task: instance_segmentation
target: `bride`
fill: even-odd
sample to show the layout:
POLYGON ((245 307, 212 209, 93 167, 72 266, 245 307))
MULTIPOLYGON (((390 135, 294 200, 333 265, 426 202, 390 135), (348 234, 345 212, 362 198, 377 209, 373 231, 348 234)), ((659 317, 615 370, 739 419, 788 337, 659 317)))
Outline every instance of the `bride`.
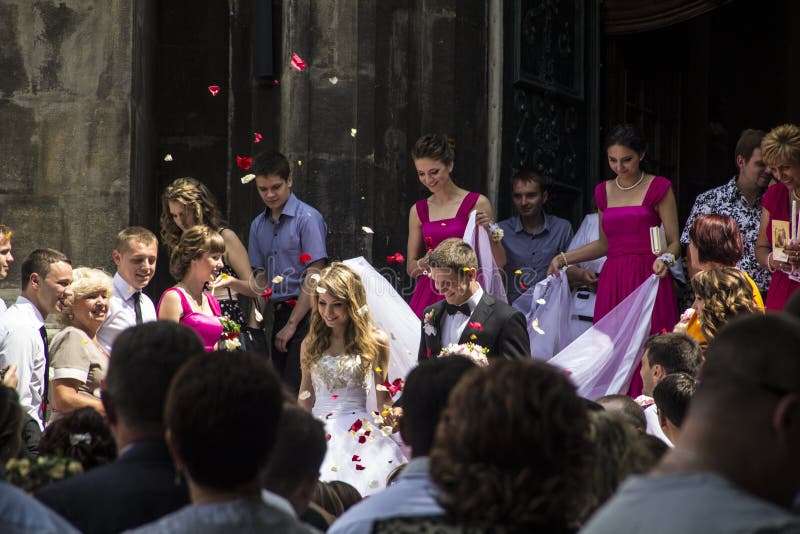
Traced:
POLYGON ((364 497, 385 486, 386 476, 406 460, 400 448, 391 437, 390 409, 392 401, 389 390, 393 385, 385 385, 389 363, 389 338, 384 332, 373 326, 362 281, 354 271, 342 263, 334 263, 321 272, 312 296, 312 312, 309 332, 301 347, 301 362, 302 378, 299 397, 300 404, 325 423, 328 442, 328 449, 321 470, 321 480, 342 480, 356 487, 364 497), (380 414, 368 413, 367 406, 369 397, 374 398, 380 414))

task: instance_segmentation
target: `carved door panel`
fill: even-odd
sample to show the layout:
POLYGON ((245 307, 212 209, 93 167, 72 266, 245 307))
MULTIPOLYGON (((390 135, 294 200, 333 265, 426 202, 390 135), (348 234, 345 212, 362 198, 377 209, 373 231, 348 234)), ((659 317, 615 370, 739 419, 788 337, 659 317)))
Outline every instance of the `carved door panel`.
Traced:
POLYGON ((597 160, 599 125, 598 100, 599 40, 598 6, 596 0, 515 0, 506 4, 506 62, 507 90, 504 95, 503 146, 503 175, 501 183, 500 207, 507 213, 511 212, 510 177, 521 168, 530 168, 550 177, 554 182, 547 211, 578 223, 590 207, 593 186, 597 181, 597 160))

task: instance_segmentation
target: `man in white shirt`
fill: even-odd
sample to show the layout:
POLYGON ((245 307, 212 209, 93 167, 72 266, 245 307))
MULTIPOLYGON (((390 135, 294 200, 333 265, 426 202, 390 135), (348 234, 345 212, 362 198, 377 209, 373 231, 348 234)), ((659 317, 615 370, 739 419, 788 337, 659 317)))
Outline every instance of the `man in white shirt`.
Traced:
POLYGON ((47 336, 44 326, 46 317, 53 311, 60 311, 64 301, 71 296, 72 268, 70 261, 63 253, 50 249, 37 249, 30 253, 21 266, 22 276, 22 293, 13 306, 0 316, 0 368, 16 364, 19 381, 16 389, 19 394, 21 407, 42 427, 46 400, 48 371, 47 336))
MULTIPOLYGON (((8 277, 9 265, 14 259, 11 253, 11 238, 13 233, 11 229, 4 225, 0 224, 0 280, 8 277)), ((6 310, 6 304, 4 300, 0 298, 0 314, 6 310)))
POLYGON ((394 517, 431 516, 443 515, 444 511, 435 499, 435 488, 429 473, 428 455, 432 446, 437 425, 450 393, 462 376, 475 367, 471 360, 457 355, 423 362, 408 375, 403 394, 403 416, 399 422, 401 435, 405 443, 411 447, 411 459, 394 484, 351 507, 332 525, 328 532, 332 534, 369 534, 375 521, 394 517))
POLYGON ((158 248, 157 237, 149 230, 142 227, 129 227, 119 232, 113 256, 114 261, 117 266, 117 272, 114 277, 114 293, 110 300, 108 317, 97 333, 98 342, 109 355, 114 341, 120 333, 131 326, 157 320, 156 310, 151 299, 141 291, 150 283, 155 272, 158 248))

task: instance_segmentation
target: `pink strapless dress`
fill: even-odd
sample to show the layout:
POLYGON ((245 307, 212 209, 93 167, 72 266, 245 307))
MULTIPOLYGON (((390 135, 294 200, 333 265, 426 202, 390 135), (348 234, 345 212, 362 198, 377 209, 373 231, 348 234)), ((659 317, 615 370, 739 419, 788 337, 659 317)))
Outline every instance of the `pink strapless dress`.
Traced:
MULTIPOLYGON (((421 229, 425 250, 431 250, 437 247, 444 240, 450 238, 463 238, 469 218, 470 213, 480 197, 480 193, 470 192, 464 198, 454 218, 430 221, 427 199, 420 200, 415 204, 418 216, 421 222, 421 229)), ((431 278, 420 274, 417 279, 416 286, 409 305, 416 315, 421 319, 425 308, 444 299, 443 296, 436 291, 431 278)))
POLYGON ((173 287, 166 290, 158 301, 157 312, 160 308, 161 302, 166 294, 171 291, 176 291, 181 300, 182 308, 182 314, 180 318, 180 323, 192 328, 200 337, 203 342, 205 350, 209 352, 214 350, 216 343, 220 340, 223 330, 222 324, 219 319, 221 315, 221 309, 219 303, 213 295, 207 292, 204 293, 208 300, 209 305, 215 315, 213 316, 194 311, 188 301, 183 291, 178 288, 173 287))
MULTIPOLYGON (((657 176, 651 182, 642 204, 638 206, 607 207, 606 182, 601 182, 595 189, 595 200, 599 210, 603 213, 602 226, 608 241, 607 259, 599 276, 594 316, 594 322, 598 321, 650 277, 656 256, 651 252, 649 229, 653 226, 659 226, 661 222, 656 206, 670 190, 671 184, 666 178, 657 176)), ((671 332, 678 319, 677 305, 674 295, 672 277, 668 274, 659 281, 659 287, 651 318, 650 335, 657 333, 664 329, 671 332)), ((629 393, 634 398, 640 395, 642 390, 642 382, 638 367, 631 381, 629 393)))

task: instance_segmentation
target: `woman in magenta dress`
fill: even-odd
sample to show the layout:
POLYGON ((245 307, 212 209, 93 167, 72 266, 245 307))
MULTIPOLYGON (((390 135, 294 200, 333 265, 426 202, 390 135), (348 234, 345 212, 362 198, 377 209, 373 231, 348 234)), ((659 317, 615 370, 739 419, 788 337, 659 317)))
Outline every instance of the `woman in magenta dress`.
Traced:
POLYGON ((197 225, 186 230, 173 250, 170 259, 170 272, 178 282, 175 286, 166 290, 159 301, 157 308, 158 319, 181 323, 194 329, 201 338, 206 351, 214 351, 222 336, 223 328, 220 321, 221 311, 219 303, 211 293, 205 291, 207 284, 213 283, 223 266, 222 257, 225 251, 225 243, 221 235, 207 226, 197 225))
POLYGON ((773 258, 772 245, 772 221, 783 221, 789 224, 793 199, 800 208, 800 129, 796 125, 786 124, 773 129, 762 140, 762 157, 764 162, 769 165, 773 175, 780 182, 769 187, 762 197, 762 216, 755 250, 757 261, 773 273, 765 304, 766 309, 779 311, 784 308, 789 298, 800 286, 800 282, 793 280, 790 276, 793 270, 797 273, 796 278, 800 278, 800 245, 787 243, 784 250, 787 256, 786 261, 780 261, 773 258))
MULTIPOLYGON (((487 227, 494 223, 494 214, 489 200, 483 195, 460 188, 453 181, 451 175, 454 164, 455 146, 452 138, 441 134, 427 134, 418 139, 411 151, 420 182, 432 193, 428 198, 416 202, 409 212, 409 233, 407 249, 407 273, 418 281, 409 305, 420 319, 425 308, 443 299, 442 295, 435 291, 432 280, 422 273, 428 270, 424 257, 443 240, 454 237, 463 238, 470 212, 476 210, 476 225, 487 227)), ((499 268, 505 265, 505 252, 500 241, 492 241, 492 254, 499 268)))
MULTIPOLYGON (((600 239, 580 248, 554 256, 547 274, 557 273, 566 263, 570 265, 607 256, 598 284, 594 318, 595 323, 608 313, 654 273, 661 278, 651 318, 650 335, 665 329, 671 332, 678 319, 677 308, 669 267, 674 263, 680 252, 676 199, 670 183, 666 178, 645 173, 639 166, 645 154, 646 143, 632 125, 618 125, 610 132, 606 144, 606 149, 609 166, 617 175, 614 179, 602 182, 594 189, 600 224, 600 239), (668 252, 658 257, 651 252, 650 227, 664 225, 668 252)), ((642 382, 638 372, 633 372, 629 393, 633 398, 641 394, 642 382)))

